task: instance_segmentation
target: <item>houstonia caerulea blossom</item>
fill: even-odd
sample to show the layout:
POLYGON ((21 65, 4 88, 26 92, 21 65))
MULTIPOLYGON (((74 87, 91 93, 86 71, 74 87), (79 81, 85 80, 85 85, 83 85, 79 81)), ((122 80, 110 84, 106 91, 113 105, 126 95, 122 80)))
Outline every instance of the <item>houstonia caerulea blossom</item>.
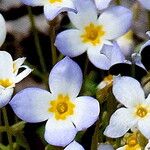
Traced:
POLYGON ((13 93, 14 88, 16 83, 20 82, 23 78, 24 78, 32 71, 28 66, 24 65, 21 65, 24 63, 25 59, 26 58, 19 58, 16 60, 14 62, 11 56, 8 52, 4 51, 0 51, 0 61, 1 59, 0 68, 0 100, 0 108, 1 108, 7 104, 10 100, 13 93), (25 68, 23 69, 25 70, 18 74, 18 72, 20 68, 25 68))
POLYGON ((149 129, 150 121, 150 96, 149 94, 147 98, 145 98, 144 92, 139 82, 133 78, 124 76, 125 77, 121 77, 120 76, 116 77, 113 83, 113 93, 116 98, 119 102, 125 106, 125 107, 120 108, 111 116, 109 124, 106 128, 104 132, 105 135, 112 138, 117 138, 122 136, 130 129, 134 127, 136 127, 145 137, 149 139, 150 137, 150 127, 149 129))
POLYGON ((5 21, 2 15, 0 13, 0 47, 2 45, 6 37, 6 26, 5 21))
POLYGON ((66 57, 55 65, 50 73, 49 78, 49 85, 51 93, 45 90, 37 88, 28 88, 15 95, 13 99, 11 100, 10 104, 18 117, 27 122, 34 123, 43 121, 48 120, 46 124, 45 131, 45 139, 49 144, 59 146, 65 146, 69 144, 75 137, 77 132, 85 129, 92 125, 98 118, 100 110, 98 101, 92 97, 86 96, 77 97, 80 91, 82 83, 82 73, 80 67, 73 61, 70 58, 66 57))
POLYGON ((74 29, 70 29, 62 32, 57 35, 55 43, 56 46, 60 52, 67 56, 74 57, 78 56, 87 51, 88 56, 91 62, 97 67, 101 69, 106 69, 109 67, 105 65, 108 64, 108 57, 101 53, 101 50, 104 44, 108 44, 111 45, 111 42, 108 40, 112 40, 117 38, 121 36, 127 32, 131 24, 132 16, 132 14, 130 10, 121 6, 112 7, 106 10, 98 17, 98 14, 95 6, 92 0, 85 0, 87 1, 81 0, 76 0, 76 7, 78 12, 77 14, 70 12, 69 13, 69 17, 71 21, 75 27, 74 29))
POLYGON ((123 141, 125 141, 121 143, 125 143, 124 146, 118 148, 117 150, 143 150, 143 146, 144 147, 141 142, 140 140, 140 136, 138 132, 136 131, 132 133, 128 133, 124 136, 123 141))
POLYGON ((84 150, 84 149, 80 144, 75 141, 74 141, 68 145, 64 150, 84 150))
POLYGON ((44 6, 44 13, 47 19, 49 20, 53 20, 56 16, 62 12, 67 11, 72 11, 76 12, 74 5, 73 0, 21 0, 24 4, 32 6, 44 6))

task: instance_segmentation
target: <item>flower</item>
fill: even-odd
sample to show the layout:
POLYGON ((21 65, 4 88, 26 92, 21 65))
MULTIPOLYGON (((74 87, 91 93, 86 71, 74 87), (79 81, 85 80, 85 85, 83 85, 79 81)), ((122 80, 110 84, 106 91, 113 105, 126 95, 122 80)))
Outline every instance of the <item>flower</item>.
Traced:
POLYGON ((75 141, 74 141, 68 145, 64 150, 84 150, 84 149, 80 144, 75 141))
POLYGON ((119 77, 116 77, 113 83, 113 93, 116 98, 119 102, 125 106, 116 110, 114 114, 111 116, 109 124, 106 128, 104 132, 105 135, 112 138, 117 138, 122 136, 130 129, 134 127, 136 127, 145 137, 149 139, 150 137, 150 130, 149 126, 150 120, 150 95, 145 99, 144 91, 143 90, 139 82, 133 78, 125 76, 123 77, 117 76, 119 77))
POLYGON ((11 56, 8 52, 4 51, 0 51, 0 61, 1 59, 0 68, 1 72, 0 73, 0 108, 1 108, 7 104, 10 100, 13 93, 14 88, 16 83, 20 82, 23 78, 24 78, 32 71, 28 66, 24 65, 21 65, 24 63, 25 59, 26 58, 18 58, 17 60, 13 61, 11 56), (18 72, 20 68, 25 68, 25 70, 18 74, 18 72))
POLYGON ((49 20, 53 20, 56 16, 62 12, 67 11, 72 11, 76 12, 74 5, 73 0, 21 0, 24 4, 32 6, 44 6, 44 13, 47 19, 49 20))
POLYGON ((2 15, 0 13, 0 47, 2 45, 6 37, 6 26, 5 21, 2 15))
POLYGON ((97 119, 100 111, 99 105, 98 101, 91 97, 85 96, 77 97, 81 88, 82 82, 82 73, 80 67, 73 61, 70 58, 66 57, 56 64, 50 73, 49 78, 49 85, 51 93, 45 90, 37 88, 28 88, 15 95, 10 102, 10 104, 18 117, 27 122, 35 123, 44 121, 48 120, 46 124, 45 131, 45 139, 49 144, 59 146, 65 146, 69 144, 74 139, 77 132, 85 129, 92 125, 97 119))
POLYGON ((125 145, 117 149, 118 150, 142 150, 143 148, 140 143, 139 137, 139 133, 138 132, 134 132, 132 133, 127 133, 124 138, 125 140, 125 145))
POLYGON ((96 9, 94 3, 90 0, 83 1, 77 0, 76 1, 76 7, 78 12, 77 14, 70 12, 69 13, 69 17, 71 21, 75 27, 74 29, 70 29, 62 32, 57 35, 55 43, 56 46, 60 52, 67 56, 74 57, 78 56, 85 52, 87 49, 87 53, 90 61, 97 67, 101 69, 107 70, 108 66, 107 65, 109 60, 108 59, 105 55, 101 53, 101 50, 104 44, 111 45, 112 45, 110 41, 108 40, 112 40, 117 38, 126 33, 129 28, 131 24, 132 16, 132 14, 130 10, 121 6, 112 7, 103 12, 99 17, 96 9), (126 20, 125 22, 122 20, 126 20))

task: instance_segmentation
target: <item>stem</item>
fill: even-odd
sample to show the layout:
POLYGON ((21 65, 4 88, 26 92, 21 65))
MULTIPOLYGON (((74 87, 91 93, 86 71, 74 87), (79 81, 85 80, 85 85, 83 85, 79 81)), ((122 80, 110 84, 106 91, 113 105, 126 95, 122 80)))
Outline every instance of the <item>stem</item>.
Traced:
POLYGON ((7 135, 9 144, 9 149, 12 150, 13 150, 13 146, 12 137, 10 131, 8 119, 7 114, 6 108, 4 108, 6 107, 2 108, 2 111, 5 125, 7 131, 7 135))
POLYGON ((31 7, 27 7, 30 21, 31 23, 32 30, 33 32, 35 45, 36 47, 36 51, 39 58, 40 63, 43 73, 46 73, 46 67, 44 59, 41 48, 39 39, 38 34, 35 23, 34 17, 32 13, 31 7))
POLYGON ((50 22, 50 40, 51 46, 52 60, 52 64, 55 65, 57 61, 57 57, 56 48, 54 45, 56 35, 55 34, 55 28, 50 22))
POLYGON ((88 68, 89 61, 87 57, 85 61, 84 74, 84 78, 86 76, 88 68))
POLYGON ((116 4, 119 5, 121 5, 121 0, 116 0, 116 4))

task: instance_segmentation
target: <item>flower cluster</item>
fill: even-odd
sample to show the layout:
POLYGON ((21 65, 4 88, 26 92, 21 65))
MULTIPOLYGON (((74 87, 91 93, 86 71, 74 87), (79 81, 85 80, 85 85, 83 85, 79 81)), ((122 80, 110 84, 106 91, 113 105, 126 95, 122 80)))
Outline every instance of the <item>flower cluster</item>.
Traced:
MULTIPOLYGON (((26 122, 31 123, 35 123, 46 122, 43 136, 46 142, 50 145, 62 147, 66 150, 80 150, 89 149, 79 144, 81 141, 78 135, 82 137, 82 134, 87 133, 89 127, 94 128, 92 135, 88 135, 91 139, 91 150, 106 150, 148 150, 150 146, 150 83, 149 77, 150 64, 145 61, 150 58, 150 40, 143 44, 138 52, 134 50, 133 33, 131 29, 134 14, 130 9, 123 6, 109 6, 112 0, 20 0, 25 4, 31 6, 43 6, 46 18, 52 28, 51 43, 52 57, 54 65, 49 74, 48 80, 49 90, 36 87, 30 87, 23 89, 14 94, 14 89, 16 85, 33 71, 31 68, 23 64, 27 58, 23 57, 13 60, 12 56, 6 51, 0 51, 0 108, 4 113, 4 121, 6 124, 4 128, 9 131, 7 131, 10 150, 13 148, 11 137, 13 135, 22 134, 20 127, 23 131, 22 122, 9 127, 6 113, 4 108, 8 103, 18 118, 26 122), (95 80, 93 70, 87 75, 88 64, 85 64, 84 76, 80 67, 84 64, 82 59, 79 64, 75 61, 74 57, 81 55, 87 51, 87 56, 95 70, 105 71, 107 75, 102 78, 99 86, 95 80), (59 23, 60 27, 62 23, 58 21, 56 17, 63 12, 67 12, 67 16, 70 22, 69 29, 61 31, 54 37, 59 23), (56 58, 58 53, 60 53, 60 57, 56 58), (55 52, 56 48, 59 51, 55 52)), ((30 9, 29 13, 37 47, 37 53, 42 67, 44 66, 43 72, 37 73, 43 81, 47 81, 47 72, 43 57, 41 57, 40 44, 31 10, 30 9)), ((0 13, 0 46, 2 46, 6 37, 7 25, 2 15, 0 13)), ((140 4, 149 11, 150 9, 150 1, 143 0, 139 0, 140 4)), ((150 37, 150 31, 146 33, 150 37)))

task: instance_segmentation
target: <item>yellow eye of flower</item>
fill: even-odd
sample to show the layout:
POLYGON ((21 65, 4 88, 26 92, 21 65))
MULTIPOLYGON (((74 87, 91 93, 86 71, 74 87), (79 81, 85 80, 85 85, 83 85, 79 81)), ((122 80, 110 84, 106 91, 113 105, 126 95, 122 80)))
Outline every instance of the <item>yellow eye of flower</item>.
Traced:
POLYGON ((141 106, 140 105, 137 109, 136 114, 138 116, 142 118, 143 118, 147 115, 148 111, 145 107, 141 106))
POLYGON ((74 111, 74 109, 75 105, 71 101, 68 95, 65 96, 61 94, 59 95, 58 95, 57 99, 53 101, 50 102, 51 107, 50 107, 48 111, 54 113, 56 121, 57 120, 65 120, 68 116, 73 115, 74 111))
POLYGON ((52 4, 58 2, 60 2, 61 4, 62 0, 50 0, 48 1, 52 4))
POLYGON ((108 84, 112 84, 113 80, 113 76, 111 75, 109 75, 104 78, 104 82, 106 82, 108 84))
POLYGON ((12 85, 14 83, 9 79, 0 79, 0 85, 6 88, 12 85))
POLYGON ((134 136, 130 136, 127 141, 127 146, 126 144, 125 150, 141 150, 141 147, 138 143, 137 139, 137 135, 132 135, 134 136))
POLYGON ((92 23, 89 24, 89 25, 84 28, 84 32, 81 36, 82 40, 82 42, 86 43, 90 43, 95 46, 100 43, 101 43, 101 38, 105 35, 105 31, 103 30, 103 26, 101 25, 95 25, 92 23))

